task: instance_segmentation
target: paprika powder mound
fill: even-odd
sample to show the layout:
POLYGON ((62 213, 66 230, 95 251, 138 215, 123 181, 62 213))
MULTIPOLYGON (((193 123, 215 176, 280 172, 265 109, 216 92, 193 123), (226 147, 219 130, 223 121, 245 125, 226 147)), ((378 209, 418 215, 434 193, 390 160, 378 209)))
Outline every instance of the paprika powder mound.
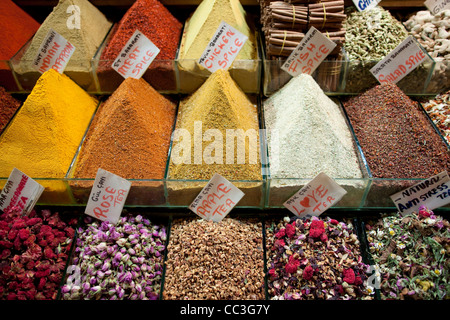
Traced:
MULTIPOLYGON (((75 178, 71 185, 77 200, 81 202, 87 201, 93 181, 75 180, 79 178, 95 179, 99 167, 127 179, 154 179, 163 180, 165 173, 172 131, 175 122, 176 104, 159 93, 142 79, 127 78, 119 87, 105 102, 101 104, 94 118, 79 152, 73 169, 69 174, 69 178, 75 178)), ((146 181, 134 181, 126 202, 136 204, 162 204, 164 197, 163 183, 159 181, 152 182, 146 181)))
POLYGON ((39 200, 43 203, 66 203, 71 200, 67 192, 66 184, 62 181, 68 171, 71 163, 98 103, 96 99, 90 96, 70 79, 66 75, 62 75, 52 69, 42 75, 16 115, 0 137, 0 177, 5 178, 1 183, 5 183, 6 179, 15 167, 32 178, 40 178, 39 183, 46 188, 39 200))
POLYGON ((0 36, 2 40, 0 42, 0 86, 2 86, 8 91, 15 91, 19 90, 8 63, 7 63, 34 34, 38 29, 40 25, 37 21, 19 7, 11 0, 2 0, 0 3, 0 36))
POLYGON ((228 71, 219 69, 211 75, 201 87, 195 93, 181 101, 176 124, 171 152, 168 175, 169 180, 179 180, 168 182, 168 196, 170 204, 189 205, 206 183, 201 181, 208 181, 216 172, 231 181, 239 181, 234 184, 246 194, 239 203, 243 205, 259 206, 262 194, 261 185, 262 176, 261 169, 259 128, 257 108, 231 77, 228 71), (252 182, 241 182, 244 180, 252 182))
POLYGON ((168 9, 157 0, 137 0, 127 11, 118 24, 114 26, 112 31, 105 43, 105 47, 100 52, 97 72, 101 90, 103 92, 111 92, 115 90, 124 79, 124 78, 110 67, 125 45, 137 29, 141 32, 161 50, 143 76, 143 78, 155 89, 162 92, 175 92, 177 88, 175 74, 174 62, 181 34, 182 25, 171 13, 168 9))
POLYGON ((16 99, 6 92, 5 88, 1 87, 0 88, 0 134, 1 134, 21 104, 21 102, 16 99))
POLYGON ((92 75, 92 70, 91 61, 111 28, 112 23, 107 20, 103 13, 87 0, 60 0, 53 10, 47 17, 38 30, 31 41, 12 61, 14 70, 24 90, 31 90, 41 73, 34 69, 33 62, 43 41, 46 37, 51 29, 57 32, 75 47, 75 50, 63 72, 84 89, 91 92, 97 91, 96 85, 92 75), (72 23, 75 19, 71 18, 79 14, 79 25, 72 23), (79 13, 72 11, 74 7, 79 7, 79 13))

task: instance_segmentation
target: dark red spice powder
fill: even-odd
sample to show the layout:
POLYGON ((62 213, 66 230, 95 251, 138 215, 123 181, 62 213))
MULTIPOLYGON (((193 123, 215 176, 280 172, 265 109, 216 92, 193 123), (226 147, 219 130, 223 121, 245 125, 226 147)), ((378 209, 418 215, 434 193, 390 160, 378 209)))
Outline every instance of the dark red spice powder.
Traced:
POLYGON ((31 39, 31 38, 38 29, 40 24, 34 20, 31 16, 19 7, 11 0, 2 0, 0 3, 0 38, 0 86, 4 87, 9 91, 16 90, 18 89, 11 71, 8 64, 2 61, 7 61, 11 59, 27 41, 31 39))
POLYGON ((373 177, 378 178, 427 178, 449 169, 450 165, 450 156, 446 146, 417 102, 412 101, 396 84, 383 84, 375 87, 358 96, 348 99, 343 104, 365 156, 373 177))
POLYGON ((1 87, 0 88, 0 133, 2 132, 13 116, 18 108, 20 107, 21 103, 6 92, 5 88, 1 87))
MULTIPOLYGON (((111 65, 132 35, 137 29, 141 32, 157 46, 160 50, 155 60, 149 68, 143 78, 153 86, 156 90, 171 89, 175 85, 173 68, 173 64, 169 61, 165 63, 158 62, 158 60, 174 60, 176 56, 182 29, 182 25, 171 13, 166 7, 156 0, 137 0, 128 10, 117 25, 113 29, 110 39, 100 56, 99 69, 100 73, 112 70, 111 65)), ((106 75, 104 80, 111 81, 110 77, 106 75)), ((103 82, 102 88, 108 85, 103 82)))
POLYGON ((0 60, 8 60, 12 58, 27 41, 31 39, 31 38, 41 25, 14 3, 10 0, 2 0, 0 3, 0 35, 1 39, 0 44, 0 60))

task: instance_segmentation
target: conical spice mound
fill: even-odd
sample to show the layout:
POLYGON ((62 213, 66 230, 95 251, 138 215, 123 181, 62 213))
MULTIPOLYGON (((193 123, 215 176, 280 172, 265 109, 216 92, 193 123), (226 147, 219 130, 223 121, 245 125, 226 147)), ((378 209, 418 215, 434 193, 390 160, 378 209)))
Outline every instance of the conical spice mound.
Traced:
POLYGON ((179 111, 170 161, 169 178, 180 179, 201 179, 208 180, 216 173, 220 174, 230 180, 261 180, 261 171, 259 153, 259 127, 256 107, 237 85, 231 77, 228 71, 218 70, 210 76, 202 86, 193 94, 181 102, 179 111), (236 138, 230 139, 234 132, 236 138), (248 138, 241 139, 245 134, 248 138), (177 138, 177 133, 182 137, 177 138))
POLYGON ((174 123, 176 108, 175 104, 160 94, 143 79, 127 78, 99 109, 86 136, 75 165, 74 178, 94 178, 99 167, 127 179, 160 179, 164 177, 171 135, 174 123))

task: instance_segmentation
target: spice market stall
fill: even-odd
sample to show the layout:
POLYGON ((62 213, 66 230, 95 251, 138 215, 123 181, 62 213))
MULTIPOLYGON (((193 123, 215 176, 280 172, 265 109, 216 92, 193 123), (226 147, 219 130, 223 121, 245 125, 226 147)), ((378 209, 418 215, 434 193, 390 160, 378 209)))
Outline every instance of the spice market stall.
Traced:
MULTIPOLYGON (((2 0, 0 6, 0 229, 0 300, 194 300, 279 302, 283 300, 358 300, 362 303, 386 300, 445 300, 450 298, 450 210, 450 110, 450 10, 443 1, 431 5, 422 1, 364 1, 374 6, 359 8, 357 2, 345 0, 106 0, 2 0)), ((184 314, 184 304, 167 312, 184 314)), ((274 315, 275 311, 263 308, 259 311, 274 315)))

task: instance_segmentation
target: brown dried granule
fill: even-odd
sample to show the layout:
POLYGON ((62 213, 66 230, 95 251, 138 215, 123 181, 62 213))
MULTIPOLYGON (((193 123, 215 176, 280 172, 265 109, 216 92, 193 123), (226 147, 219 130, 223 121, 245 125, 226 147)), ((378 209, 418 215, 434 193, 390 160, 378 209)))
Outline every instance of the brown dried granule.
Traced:
POLYGON ((15 113, 18 108, 20 107, 21 103, 10 95, 3 87, 0 87, 0 133, 1 133, 15 113))
POLYGON ((394 84, 383 84, 375 87, 358 96, 349 99, 343 103, 374 178, 427 178, 450 168, 450 157, 446 146, 417 102, 413 101, 394 84))
POLYGON ((219 223, 196 219, 181 219, 175 220, 171 228, 168 247, 163 298, 169 300, 247 300, 264 299, 264 266, 262 242, 262 224, 256 220, 250 219, 234 219, 227 217, 219 223))

